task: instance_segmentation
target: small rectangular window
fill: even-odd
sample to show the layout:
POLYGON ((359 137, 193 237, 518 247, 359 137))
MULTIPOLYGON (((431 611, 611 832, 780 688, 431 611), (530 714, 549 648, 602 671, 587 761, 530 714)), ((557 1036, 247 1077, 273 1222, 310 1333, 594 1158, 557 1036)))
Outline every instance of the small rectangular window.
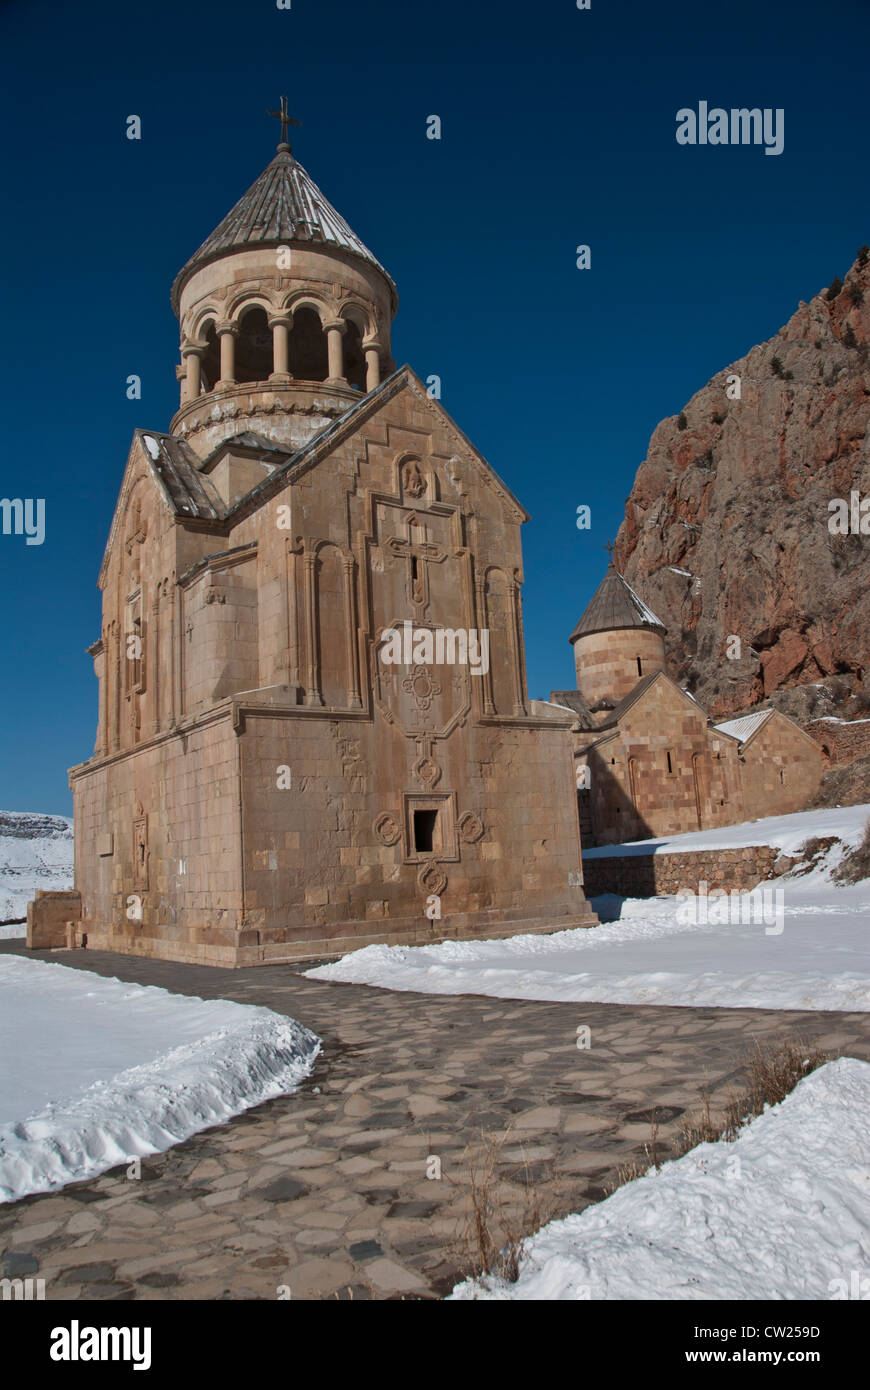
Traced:
POLYGON ((673 773, 672 757, 670 749, 666 752, 667 764, 667 769, 669 774, 673 773))
POLYGON ((637 670, 638 676, 640 677, 643 675, 641 658, 636 656, 637 670))
POLYGON ((433 809, 414 810, 413 821, 414 849, 416 853, 432 853, 435 847, 436 831, 438 819, 438 811, 433 809))

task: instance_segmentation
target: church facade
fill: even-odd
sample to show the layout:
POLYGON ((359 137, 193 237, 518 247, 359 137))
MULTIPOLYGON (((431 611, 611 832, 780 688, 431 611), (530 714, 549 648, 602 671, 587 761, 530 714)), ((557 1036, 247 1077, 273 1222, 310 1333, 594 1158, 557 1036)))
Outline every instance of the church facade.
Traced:
POLYGON ((390 276, 321 193, 283 141, 270 165, 178 274, 171 299, 181 325, 180 406, 167 432, 135 431, 99 579, 103 605, 102 634, 90 650, 100 690, 95 753, 70 771, 75 825, 74 938, 95 947, 231 967, 324 956, 376 942, 421 944, 450 937, 495 936, 595 924, 583 894, 570 714, 537 716, 527 696, 521 608, 523 508, 409 367, 394 368, 390 337, 398 297, 390 276), (410 632, 400 660, 383 658, 390 634, 410 632))
POLYGON ((574 752, 583 846, 621 842, 709 829, 803 809, 818 786, 823 772, 823 756, 818 743, 780 711, 770 708, 715 725, 689 692, 679 687, 666 673, 664 626, 612 564, 572 634, 578 689, 552 692, 547 707, 556 714, 574 713, 574 752))

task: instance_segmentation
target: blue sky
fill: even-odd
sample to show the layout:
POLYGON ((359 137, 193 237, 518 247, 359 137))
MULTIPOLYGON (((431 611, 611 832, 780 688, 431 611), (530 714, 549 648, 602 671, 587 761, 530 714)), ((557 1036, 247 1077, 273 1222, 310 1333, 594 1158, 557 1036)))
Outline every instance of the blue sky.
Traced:
POLYGON ((174 274, 273 156, 278 127, 265 113, 284 91, 303 127, 293 135, 294 153, 396 280, 401 300, 393 338, 395 359, 443 379, 443 404, 533 515, 524 533, 526 643, 532 696, 573 683, 568 635, 596 586, 651 431, 720 369, 777 330, 799 303, 846 270, 870 232, 866 162, 866 57, 870 15, 866 1, 734 0, 726 6, 593 0, 588 12, 571 0, 409 6, 406 0, 295 0, 286 12, 269 0, 69 4, 7 0, 0 13, 5 214, 2 223, 2 496, 46 498, 46 539, 40 547, 1 534, 0 807, 70 813, 66 769, 93 752, 97 688, 85 649, 100 633, 98 571, 133 428, 165 429, 177 405, 178 333, 167 295, 174 274), (676 112, 704 99, 712 105, 784 108, 785 150, 772 158, 757 147, 681 147, 675 142, 676 112), (124 382, 131 372, 142 377, 142 401, 127 401, 124 382), (127 115, 142 116, 143 140, 125 139, 127 115), (592 506, 592 531, 576 530, 576 507, 592 506), (592 270, 576 269, 575 247, 592 246, 592 270), (426 117, 442 118, 442 141, 426 140, 426 117))

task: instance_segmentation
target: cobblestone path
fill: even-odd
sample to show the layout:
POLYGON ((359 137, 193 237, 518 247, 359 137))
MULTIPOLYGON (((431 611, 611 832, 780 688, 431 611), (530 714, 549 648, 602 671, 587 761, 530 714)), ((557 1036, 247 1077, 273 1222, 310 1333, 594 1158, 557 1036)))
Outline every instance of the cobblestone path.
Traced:
MULTIPOLYGON (((2 1273, 44 1277, 47 1299, 275 1299, 283 1285, 297 1298, 433 1297, 444 1293, 464 1271, 462 1232, 468 1207, 468 1145, 480 1153, 482 1133, 502 1141, 497 1170, 506 1210, 520 1211, 540 1195, 552 1215, 565 1215, 601 1198, 623 1164, 643 1157, 655 1106, 663 1157, 686 1112, 699 1110, 705 1084, 715 1105, 739 1082, 741 1063, 756 1039, 765 1044, 796 1037, 811 1039, 833 1052, 870 1059, 870 1015, 859 1014, 548 1003, 418 995, 306 980, 287 966, 228 971, 86 951, 32 955, 131 982, 161 986, 178 993, 263 1005, 300 1020, 325 1040, 313 1073, 295 1095, 270 1102, 142 1163, 141 1180, 128 1180, 125 1167, 59 1191, 0 1206, 2 1273), (591 1048, 577 1049, 578 1026, 591 1028, 591 1048)), ((22 951, 21 942, 3 942, 0 949, 22 951)))

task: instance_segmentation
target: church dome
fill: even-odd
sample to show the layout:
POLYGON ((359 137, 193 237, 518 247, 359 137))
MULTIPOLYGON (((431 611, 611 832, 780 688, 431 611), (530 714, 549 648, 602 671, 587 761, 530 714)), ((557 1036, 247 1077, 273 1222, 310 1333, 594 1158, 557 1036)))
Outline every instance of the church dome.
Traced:
POLYGON ((295 243, 315 243, 358 257, 377 269, 391 287, 395 308, 397 303, 396 287, 385 269, 324 195, 292 153, 288 144, 281 143, 274 158, 178 273, 171 291, 173 309, 178 314, 180 292, 196 269, 232 252, 252 247, 274 247, 295 243))
MULTIPOLYGON (((248 432, 292 453, 303 447, 392 373, 391 328, 399 297, 391 277, 296 160, 285 137, 270 163, 180 270, 170 295, 181 329, 181 361, 176 370, 180 386, 180 407, 170 427, 205 461, 230 439, 248 432)), ((291 123, 282 102, 282 123, 291 123)))
POLYGON ((569 639, 572 644, 582 637, 609 631, 647 627, 665 633, 665 626, 640 598, 611 562, 602 581, 569 639))
POLYGON ((666 671, 665 626, 625 580, 611 561, 602 581, 569 639, 573 646, 578 689, 592 710, 613 708, 633 690, 639 681, 657 671, 666 671))

